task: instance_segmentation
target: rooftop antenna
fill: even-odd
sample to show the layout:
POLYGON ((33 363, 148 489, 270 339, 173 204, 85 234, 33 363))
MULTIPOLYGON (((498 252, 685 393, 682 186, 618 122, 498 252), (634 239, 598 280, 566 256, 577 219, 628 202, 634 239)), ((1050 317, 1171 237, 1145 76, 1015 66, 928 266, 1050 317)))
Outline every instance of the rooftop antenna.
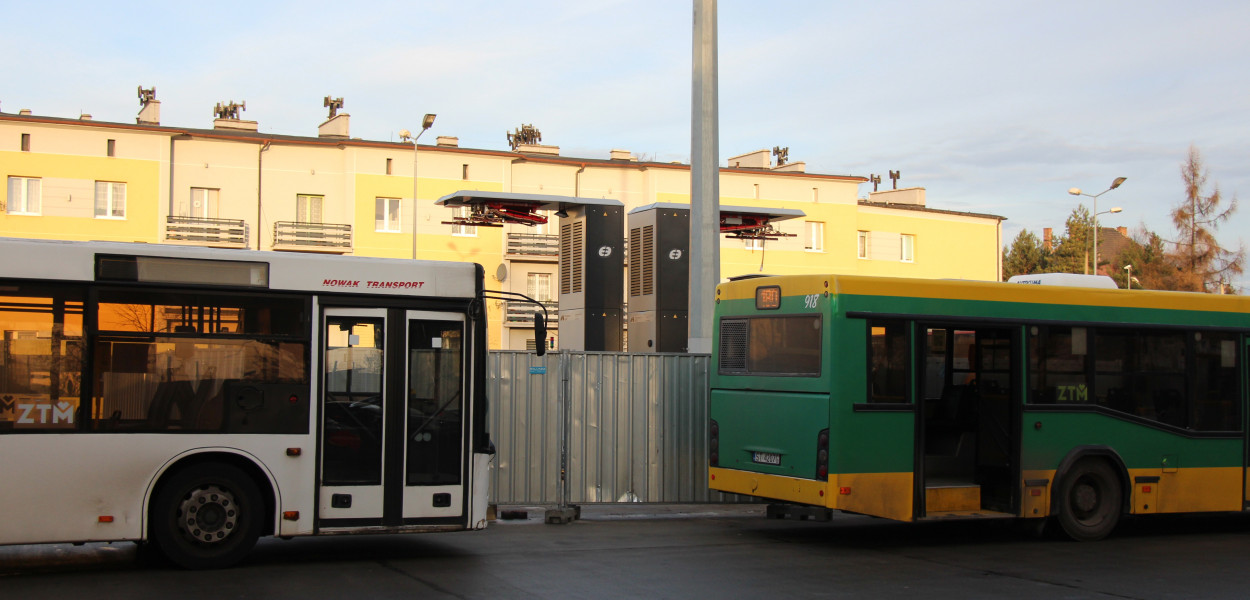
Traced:
POLYGON ((157 98, 155 96, 156 91, 154 86, 148 89, 144 89, 141 85, 138 88, 138 97, 142 107, 146 107, 157 98))
POLYGON ((535 144, 541 141, 541 132, 531 124, 524 124, 512 133, 507 133, 506 136, 512 150, 515 151, 521 145, 535 144))
POLYGON ((897 190, 897 182, 901 177, 901 171, 889 170, 889 177, 892 181, 893 189, 897 190))
POLYGON ((227 103, 217 103, 214 109, 214 115, 220 118, 237 120, 240 118, 239 114, 241 110, 246 110, 245 105, 245 101, 241 103, 237 103, 230 101, 227 103))
POLYGON ((780 147, 776 146, 772 149, 772 153, 776 160, 778 167, 783 166, 788 160, 788 155, 789 147, 780 147))
POLYGON ((337 115, 337 111, 345 106, 343 97, 333 98, 328 94, 324 99, 324 106, 329 108, 329 119, 333 119, 337 115))

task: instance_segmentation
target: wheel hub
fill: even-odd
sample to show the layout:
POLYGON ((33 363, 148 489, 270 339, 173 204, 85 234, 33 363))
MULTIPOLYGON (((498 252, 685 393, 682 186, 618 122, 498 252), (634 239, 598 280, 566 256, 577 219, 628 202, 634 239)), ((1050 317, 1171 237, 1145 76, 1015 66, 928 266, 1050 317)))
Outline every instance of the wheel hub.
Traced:
POLYGON ((1098 506, 1098 493, 1094 486, 1087 483, 1082 483, 1074 487, 1072 498, 1074 508, 1083 513, 1088 513, 1094 511, 1098 506))
POLYGON ((202 543, 217 543, 226 539, 237 526, 239 513, 233 494, 215 485, 208 485, 191 491, 180 504, 179 517, 179 528, 190 538, 202 543))

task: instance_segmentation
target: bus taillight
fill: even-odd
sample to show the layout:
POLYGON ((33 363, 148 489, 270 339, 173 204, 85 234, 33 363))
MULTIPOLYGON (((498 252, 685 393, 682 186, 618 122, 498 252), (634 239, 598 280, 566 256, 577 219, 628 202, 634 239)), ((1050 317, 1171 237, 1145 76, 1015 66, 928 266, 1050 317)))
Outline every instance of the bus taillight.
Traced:
POLYGON ((719 465, 719 426, 716 420, 710 420, 709 429, 709 465, 715 467, 719 465))
POLYGON ((829 430, 825 429, 819 432, 817 442, 817 454, 816 479, 823 481, 828 481, 829 449, 829 430))

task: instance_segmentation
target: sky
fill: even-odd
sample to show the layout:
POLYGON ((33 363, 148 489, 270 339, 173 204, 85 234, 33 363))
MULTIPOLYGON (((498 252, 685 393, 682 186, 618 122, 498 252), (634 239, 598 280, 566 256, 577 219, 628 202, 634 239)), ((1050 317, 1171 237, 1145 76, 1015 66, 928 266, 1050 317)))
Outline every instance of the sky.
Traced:
MULTIPOLYGON (((1202 153, 1209 175, 1208 192, 1217 187, 1226 199, 1250 195, 1250 38, 1250 3, 1243 0, 1076 0, 813 1, 718 3, 719 151, 720 159, 781 145, 811 173, 866 176, 901 172, 899 187, 925 187, 929 207, 1004 216, 1004 246, 1023 229, 1061 228, 1081 199, 1067 193, 1074 186, 1094 195, 1123 175, 1125 185, 1098 198, 1098 211, 1122 206, 1122 213, 1100 215, 1100 225, 1150 229, 1171 240, 1176 234, 1168 213, 1185 197, 1179 168, 1192 145, 1202 153)), ((210 129, 216 102, 247 102, 241 118, 258 121, 262 133, 314 136, 327 115, 324 96, 342 97, 353 137, 397 141, 400 129, 419 130, 422 114, 437 113, 437 122, 422 141, 440 135, 457 136, 462 147, 507 150, 506 134, 530 123, 565 156, 607 158, 610 149, 625 149, 646 160, 689 162, 693 3, 668 0, 392 1, 34 2, 1 0, 0 112, 74 118, 88 112, 98 121, 133 122, 139 110, 137 87, 156 87, 163 125, 210 129)), ((1250 206, 1244 206, 1217 231, 1221 244, 1236 248, 1250 237, 1250 206)))

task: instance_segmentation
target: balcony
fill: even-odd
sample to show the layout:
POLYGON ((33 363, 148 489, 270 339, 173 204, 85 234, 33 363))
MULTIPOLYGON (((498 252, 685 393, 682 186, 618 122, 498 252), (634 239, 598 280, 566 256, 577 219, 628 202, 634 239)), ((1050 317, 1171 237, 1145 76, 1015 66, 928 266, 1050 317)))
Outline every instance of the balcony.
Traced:
POLYGON ((550 234, 507 233, 506 256, 510 258, 551 261, 559 260, 559 236, 550 234))
POLYGON ((337 253, 348 253, 352 251, 352 225, 279 221, 274 223, 273 250, 337 253))
MULTIPOLYGON (((539 308, 532 303, 516 301, 507 301, 505 305, 504 325, 511 327, 533 327, 535 313, 540 312, 539 308)), ((547 310, 547 325, 549 329, 558 329, 558 302, 543 302, 547 310)))
POLYGON ((248 242, 247 227, 244 220, 191 217, 169 215, 167 219, 165 242, 211 246, 226 248, 246 248, 248 242))

